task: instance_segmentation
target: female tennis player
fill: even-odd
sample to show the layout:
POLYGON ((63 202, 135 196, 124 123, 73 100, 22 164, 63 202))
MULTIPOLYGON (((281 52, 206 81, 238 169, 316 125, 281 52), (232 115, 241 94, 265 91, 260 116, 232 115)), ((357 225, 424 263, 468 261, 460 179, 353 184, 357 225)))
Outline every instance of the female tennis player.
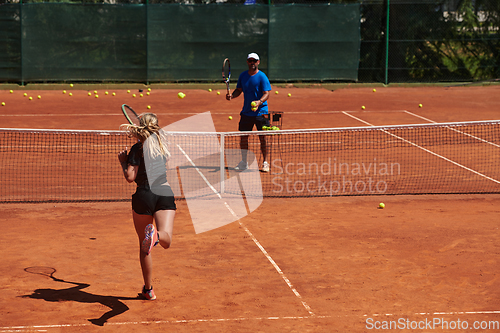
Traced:
POLYGON ((132 197, 133 220, 139 240, 140 252, 140 261, 144 282, 143 290, 139 295, 148 300, 156 299, 152 284, 152 264, 151 249, 159 243, 165 249, 169 248, 171 244, 176 206, 174 196, 166 177, 166 165, 167 159, 170 155, 165 138, 165 134, 158 125, 156 114, 147 113, 140 116, 140 125, 133 125, 125 124, 120 127, 131 137, 137 138, 138 142, 132 146, 128 155, 126 149, 117 155, 122 167, 125 179, 130 183, 135 181, 138 187, 132 197), (163 166, 163 172, 158 173, 157 170, 162 168, 151 168, 152 163, 145 164, 145 160, 150 161, 160 161, 163 166), (149 182, 148 176, 154 181, 149 182), (157 224, 155 228, 153 221, 157 224))

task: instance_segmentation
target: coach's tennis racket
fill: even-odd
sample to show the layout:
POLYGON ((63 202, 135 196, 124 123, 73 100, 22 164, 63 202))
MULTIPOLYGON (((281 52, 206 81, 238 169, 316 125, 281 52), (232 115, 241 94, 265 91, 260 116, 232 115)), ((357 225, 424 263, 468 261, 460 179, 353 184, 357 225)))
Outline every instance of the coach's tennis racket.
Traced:
POLYGON ((121 108, 122 108, 122 111, 128 122, 133 125, 140 125, 140 119, 136 112, 129 106, 125 104, 123 104, 121 108))
POLYGON ((229 59, 227 58, 225 58, 223 63, 222 72, 223 81, 225 82, 227 89, 227 93, 229 96, 230 92, 229 83, 231 74, 230 63, 229 59))

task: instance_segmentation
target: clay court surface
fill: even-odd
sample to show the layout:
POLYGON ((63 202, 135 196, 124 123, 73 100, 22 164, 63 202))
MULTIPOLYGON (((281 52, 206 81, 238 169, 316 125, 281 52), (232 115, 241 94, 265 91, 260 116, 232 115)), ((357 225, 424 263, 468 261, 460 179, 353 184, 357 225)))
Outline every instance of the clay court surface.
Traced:
MULTIPOLYGON (((154 249, 154 286, 158 299, 152 303, 135 298, 142 285, 137 242, 129 202, 12 204, 0 204, 0 247, 2 256, 0 268, 0 332, 116 332, 356 332, 383 331, 384 324, 400 325, 393 330, 423 332, 435 331, 448 332, 464 331, 485 332, 499 330, 500 316, 499 260, 500 248, 500 194, 464 195, 375 196, 265 199, 259 208, 239 221, 205 233, 195 234, 186 201, 178 201, 173 243, 170 250, 154 249), (54 279, 24 271, 33 266, 55 268, 54 279), (386 204, 386 209, 378 209, 379 201, 386 204)), ((271 110, 283 112, 283 129, 366 126, 499 119, 500 85, 487 86, 402 88, 398 87, 356 88, 341 89, 274 87, 269 102, 271 110)), ((164 126, 198 113, 210 111, 217 131, 236 131, 242 97, 227 103, 223 89, 152 89, 150 96, 139 97, 138 89, 91 88, 91 92, 67 85, 55 90, 0 90, 0 119, 2 128, 34 128, 115 130, 125 121, 119 106, 125 103, 144 113, 148 104, 164 126), (187 94, 185 99, 176 98, 179 90, 187 94)))

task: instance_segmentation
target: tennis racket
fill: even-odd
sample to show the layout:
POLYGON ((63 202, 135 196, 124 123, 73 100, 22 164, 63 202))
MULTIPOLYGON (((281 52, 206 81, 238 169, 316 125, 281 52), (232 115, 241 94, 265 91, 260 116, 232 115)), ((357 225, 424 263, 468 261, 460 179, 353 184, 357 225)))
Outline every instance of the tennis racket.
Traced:
POLYGON ((227 89, 227 93, 229 96, 230 92, 229 83, 231 74, 230 63, 229 59, 227 58, 225 59, 224 60, 222 70, 222 77, 224 82, 225 82, 227 89))
POLYGON ((122 108, 122 111, 127 120, 131 125, 135 125, 139 126, 140 124, 140 119, 136 112, 129 106, 125 104, 123 104, 121 108, 122 108))

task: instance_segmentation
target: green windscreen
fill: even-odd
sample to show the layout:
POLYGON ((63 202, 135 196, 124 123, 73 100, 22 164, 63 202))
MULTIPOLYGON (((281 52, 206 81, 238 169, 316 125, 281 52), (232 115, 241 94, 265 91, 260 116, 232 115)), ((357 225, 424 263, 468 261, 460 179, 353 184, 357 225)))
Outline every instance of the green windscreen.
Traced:
POLYGON ((52 80, 116 80, 143 81, 146 76, 146 44, 145 5, 68 4, 52 3, 26 4, 22 6, 23 16, 23 39, 22 43, 23 69, 23 79, 29 81, 52 80))
POLYGON ((19 19, 21 6, 18 4, 4 4, 0 6, 0 81, 18 81, 22 79, 21 44, 21 24, 19 19))
POLYGON ((270 8, 271 18, 269 37, 269 53, 274 56, 270 58, 269 77, 280 80, 333 80, 337 79, 346 80, 357 80, 360 43, 360 8, 358 3, 351 5, 332 5, 318 6, 296 5, 275 6, 270 8))

